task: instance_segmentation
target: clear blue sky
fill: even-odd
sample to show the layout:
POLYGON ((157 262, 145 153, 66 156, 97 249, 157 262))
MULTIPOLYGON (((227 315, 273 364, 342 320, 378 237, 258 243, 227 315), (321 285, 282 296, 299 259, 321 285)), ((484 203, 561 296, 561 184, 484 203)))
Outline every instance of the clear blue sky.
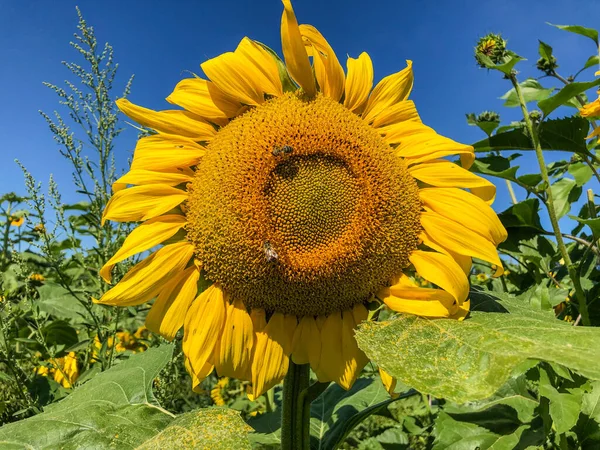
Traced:
MULTIPOLYGON (((79 4, 88 23, 94 26, 100 43, 108 41, 113 45, 120 75, 119 92, 130 74, 136 74, 130 100, 145 106, 160 109, 168 108, 165 98, 180 79, 189 76, 186 70, 198 72, 200 63, 223 52, 233 50, 243 36, 247 36, 265 43, 280 52, 279 28, 282 6, 278 0, 182 1, 127 1, 107 0, 91 2, 32 0, 0 0, 0 87, 3 106, 0 110, 0 192, 13 191, 24 194, 23 177, 13 159, 19 158, 36 178, 45 182, 52 172, 61 187, 66 202, 79 201, 71 186, 70 167, 60 155, 45 122, 37 110, 51 112, 58 107, 55 95, 42 85, 43 80, 59 84, 71 75, 59 62, 77 58, 69 43, 77 23, 75 5, 79 4)), ((575 0, 505 0, 433 1, 297 0, 294 4, 299 22, 315 25, 327 38, 345 66, 345 54, 355 57, 366 50, 373 59, 377 80, 404 67, 406 58, 414 61, 415 84, 412 96, 424 122, 443 134, 466 143, 472 143, 484 137, 479 130, 466 124, 464 113, 495 109, 506 123, 519 118, 517 109, 506 110, 498 98, 511 87, 496 74, 477 68, 472 57, 476 39, 490 31, 502 33, 512 50, 529 59, 519 65, 520 79, 541 75, 536 69, 538 37, 553 46, 564 76, 571 74, 595 51, 590 40, 551 27, 544 22, 597 26, 600 15, 600 2, 575 0)), ((133 148, 137 132, 128 128, 117 142, 117 160, 123 169, 133 148)), ((498 181, 499 194, 495 209, 501 211, 509 205, 505 184, 498 181)), ((537 171, 532 158, 523 158, 520 174, 537 171)), ((595 69, 589 69, 581 79, 590 80, 595 69)), ((541 80, 546 85, 558 85, 548 80, 541 80)))

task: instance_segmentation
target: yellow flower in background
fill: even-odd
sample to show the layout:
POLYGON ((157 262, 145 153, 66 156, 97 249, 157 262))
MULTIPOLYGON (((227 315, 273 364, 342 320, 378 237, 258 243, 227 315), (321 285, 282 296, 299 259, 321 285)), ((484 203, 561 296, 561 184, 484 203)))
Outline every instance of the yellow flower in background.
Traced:
POLYGON ((225 405, 225 400, 222 395, 222 391, 228 386, 229 382, 229 377, 224 377, 219 380, 211 390, 210 394, 211 398, 216 406, 221 406, 225 405))
POLYGON ((11 225, 17 227, 19 227, 23 225, 24 221, 25 220, 23 216, 19 217, 14 217, 10 219, 11 221, 11 225))
POLYGON ((234 52, 225 53, 200 65, 208 78, 183 79, 167 99, 184 110, 153 111, 120 99, 118 105, 125 114, 157 133, 138 141, 130 171, 113 185, 115 193, 104 211, 103 220, 141 222, 100 272, 108 283, 115 263, 169 241, 132 269, 98 303, 133 307, 157 297, 146 319, 146 327, 170 340, 184 327, 183 348, 195 388, 210 372, 251 382, 249 396, 254 399, 284 379, 291 358, 297 364, 310 364, 320 381, 334 381, 349 390, 368 360, 353 338, 356 326, 368 318, 367 303, 376 296, 394 311, 422 316, 463 318, 468 312, 469 274, 472 256, 496 265, 496 276, 504 270, 495 248, 507 235, 490 205, 495 196, 494 184, 467 171, 474 159, 473 148, 442 136, 422 123, 413 102, 408 99, 413 83, 412 63, 373 86, 374 72, 368 53, 347 60, 346 73, 326 39, 312 25, 298 25, 290 0, 284 0, 281 34, 285 65, 262 44, 245 37, 234 52), (417 286, 407 275, 415 273, 439 288, 417 286), (197 285, 201 275, 213 285, 199 294, 197 285), (443 158, 459 154, 461 166, 443 158))
POLYGON ((41 282, 45 281, 45 278, 42 274, 34 273, 30 275, 29 278, 32 281, 41 282))
POLYGON ((68 389, 71 388, 79 376, 79 372, 76 355, 74 352, 70 352, 64 357, 59 358, 50 361, 53 367, 39 366, 35 369, 36 375, 45 376, 53 375, 54 380, 59 383, 64 387, 68 389))
POLYGON ((477 281, 482 282, 484 282, 488 280, 488 275, 484 273, 478 273, 476 276, 477 281))
MULTIPOLYGON (((591 118, 600 117, 600 96, 596 100, 583 106, 579 111, 582 117, 591 118)), ((586 137, 586 139, 591 139, 599 135, 600 135, 600 126, 594 129, 591 134, 586 137)), ((600 76, 600 71, 595 72, 595 76, 600 76)), ((597 93, 600 95, 600 89, 597 93)))

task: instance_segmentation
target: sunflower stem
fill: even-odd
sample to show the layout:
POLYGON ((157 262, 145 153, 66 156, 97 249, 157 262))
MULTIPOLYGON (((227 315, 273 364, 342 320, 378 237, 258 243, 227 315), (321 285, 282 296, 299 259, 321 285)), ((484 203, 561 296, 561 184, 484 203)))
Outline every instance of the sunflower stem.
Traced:
POLYGON ((306 413, 305 409, 310 408, 310 402, 304 401, 304 391, 309 387, 309 364, 297 365, 290 360, 289 369, 284 381, 283 388, 281 440, 281 450, 305 450, 309 448, 309 424, 310 414, 306 413))
POLYGON ((587 307, 586 296, 581 285, 579 275, 576 267, 573 263, 564 242, 558 221, 554 203, 550 180, 548 172, 536 127, 534 127, 530 118, 526 103, 514 71, 509 77, 513 85, 519 101, 523 115, 525 123, 534 147, 541 175, 545 184, 546 204, 550 220, 559 250, 562 256, 573 284, 578 302, 583 325, 590 326, 590 321, 587 307))

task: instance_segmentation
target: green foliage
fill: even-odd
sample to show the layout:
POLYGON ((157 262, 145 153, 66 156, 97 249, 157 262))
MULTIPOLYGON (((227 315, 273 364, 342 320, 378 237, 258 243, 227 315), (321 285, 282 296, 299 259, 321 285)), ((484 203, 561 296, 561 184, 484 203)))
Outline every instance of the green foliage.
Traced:
POLYGON ((517 298, 502 295, 497 297, 489 293, 482 295, 472 293, 472 300, 480 303, 474 307, 469 319, 462 322, 449 319, 431 320, 414 316, 401 316, 391 321, 365 323, 357 332, 357 339, 361 347, 371 359, 393 376, 420 391, 461 403, 489 397, 505 383, 518 365, 528 359, 548 361, 564 365, 591 379, 600 379, 600 361, 595 358, 596 350, 600 345, 600 330, 592 328, 574 328, 563 322, 556 321, 553 314, 534 311, 517 298), (490 309, 490 303, 495 309, 502 308, 509 313, 483 312, 490 309))

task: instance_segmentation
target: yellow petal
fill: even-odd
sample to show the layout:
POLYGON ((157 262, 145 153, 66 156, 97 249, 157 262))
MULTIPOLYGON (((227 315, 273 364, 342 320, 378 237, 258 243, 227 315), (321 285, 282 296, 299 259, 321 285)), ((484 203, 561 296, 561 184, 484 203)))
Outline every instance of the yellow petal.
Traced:
POLYGON ((600 126, 597 126, 587 137, 586 135, 586 139, 591 139, 599 135, 600 135, 600 126))
POLYGON ((460 266, 463 271, 468 277, 471 271, 472 265, 472 258, 469 256, 461 255, 450 250, 438 244, 431 239, 424 229, 419 237, 423 241, 423 245, 424 244, 432 249, 449 256, 460 266))
POLYGON ((203 367, 200 370, 197 375, 194 371, 188 359, 184 355, 184 364, 192 380, 192 391, 199 394, 203 392, 203 389, 201 389, 200 385, 204 378, 210 374, 214 368, 213 364, 208 363, 203 367))
POLYGON ((216 133, 214 127, 196 115, 187 111, 170 110, 164 111, 156 111, 136 105, 125 99, 119 99, 116 103, 120 110, 126 115, 141 125, 163 133, 191 138, 197 141, 209 141, 216 133))
POLYGON ((147 328, 153 332, 160 334, 166 339, 170 340, 174 339, 178 331, 183 325, 186 314, 197 293, 197 285, 200 273, 197 267, 193 265, 182 272, 174 276, 162 289, 157 299, 148 313, 145 323, 147 328))
POLYGON ((493 243, 476 233, 467 228, 436 213, 426 211, 421 214, 421 224, 431 239, 438 244, 455 252, 463 255, 475 257, 496 265, 496 272, 495 277, 501 275, 504 271, 495 247, 493 243))
POLYGON ((342 316, 340 312, 336 312, 328 315, 323 325, 321 331, 321 354, 319 367, 319 371, 323 373, 324 378, 329 381, 337 381, 341 379, 345 368, 345 363, 342 348, 342 334, 343 330, 342 321, 342 316))
POLYGON ((202 368, 208 369, 212 365, 210 360, 216 344, 221 335, 225 321, 225 316, 226 306, 223 292, 218 285, 213 284, 199 295, 192 303, 185 316, 184 329, 183 349, 184 353, 188 359, 193 370, 196 374, 201 375, 206 371, 202 368))
POLYGON ((104 294, 96 303, 121 306, 134 306, 145 302, 155 297, 170 279, 179 272, 183 271, 193 255, 194 247, 187 242, 182 242, 164 246, 131 269, 118 284, 104 294))
POLYGON ((426 317, 447 317, 455 313, 458 309, 453 296, 445 291, 440 289, 436 289, 416 287, 408 287, 401 285, 383 289, 378 295, 389 308, 397 312, 416 315, 426 317))
POLYGON ((474 195, 460 189, 452 188, 426 188, 420 190, 419 194, 423 205, 429 208, 437 213, 466 227, 481 235, 492 242, 497 246, 507 238, 507 232, 492 208, 482 200, 474 195))
POLYGON ((409 259, 420 276, 443 289, 452 295, 456 300, 458 304, 461 304, 467 299, 469 291, 469 282, 465 274, 459 265, 449 256, 439 253, 416 250, 411 255, 409 259))
POLYGON ((579 112, 582 117, 596 117, 600 116, 600 97, 595 100, 594 101, 584 105, 584 106, 579 109, 579 112))
POLYGON ((413 165, 431 161, 451 155, 460 155, 461 163, 464 168, 470 168, 475 158, 473 147, 468 145, 462 144, 438 134, 432 129, 415 120, 396 123, 378 128, 378 130, 384 137, 384 141, 390 145, 399 144, 396 148, 396 154, 405 159, 408 165, 413 165))
POLYGON ((184 183, 192 182, 193 177, 181 171, 161 172, 152 171, 141 169, 136 170, 132 170, 121 177, 113 183, 113 192, 117 192, 123 189, 128 185, 163 184, 169 186, 175 186, 184 183))
POLYGON ((299 28, 302 37, 306 39, 308 45, 312 47, 315 51, 312 52, 313 58, 313 64, 315 71, 315 76, 321 92, 326 96, 336 101, 340 100, 344 92, 345 78, 344 72, 332 48, 320 32, 313 25, 300 25, 299 28))
POLYGON ((161 184, 151 184, 149 185, 137 186, 122 190, 114 194, 107 204, 103 213, 102 224, 107 220, 122 222, 134 222, 147 220, 165 213, 176 207, 187 199, 188 195, 185 191, 169 186, 161 184))
POLYGON ((223 329, 220 342, 215 349, 214 356, 214 362, 217 372, 221 376, 234 377, 240 379, 244 379, 248 371, 248 368, 251 362, 252 350, 254 342, 254 332, 251 318, 245 306, 241 300, 236 300, 227 306, 226 320, 223 329))
POLYGON ((374 128, 384 127, 383 126, 411 121, 422 122, 413 101, 409 100, 404 100, 393 105, 379 114, 372 124, 374 128))
POLYGON ((362 350, 358 346, 354 333, 356 325, 352 311, 347 310, 342 313, 342 332, 341 337, 342 343, 343 371, 339 379, 335 380, 340 386, 347 390, 351 388, 362 370, 367 363, 368 359, 362 350))
POLYGON ((366 321, 368 317, 368 311, 366 307, 361 303, 354 306, 352 310, 353 317, 355 322, 357 326, 364 321, 366 321))
POLYGON ((379 368, 379 372, 381 380, 386 389, 392 398, 396 398, 400 395, 394 392, 396 387, 397 382, 396 378, 395 378, 390 375, 383 369, 379 368))
POLYGON ((205 153, 205 148, 189 139, 170 135, 159 134, 142 138, 137 143, 131 167, 131 170, 150 170, 157 171, 194 166, 201 160, 205 153))
POLYGON ((276 61, 270 53, 259 44, 245 36, 238 46, 235 52, 244 58, 247 66, 253 69, 252 75, 262 92, 270 95, 279 96, 283 95, 283 89, 278 66, 276 61))
POLYGON ((188 78, 179 82, 169 97, 167 97, 167 101, 177 105, 209 121, 223 125, 227 123, 227 119, 235 117, 240 110, 242 106, 238 101, 226 95, 215 85, 209 81, 199 78, 188 78))
POLYGON ((475 195, 488 203, 492 203, 495 200, 496 188, 491 182, 464 169, 449 161, 437 161, 431 163, 415 165, 409 168, 410 174, 415 178, 423 182, 432 186, 455 188, 467 188, 475 195))
POLYGON ((373 85, 373 79, 374 75, 372 61, 368 54, 364 52, 356 59, 349 57, 347 61, 347 75, 345 85, 345 93, 344 106, 351 111, 360 114, 366 105, 368 97, 373 85))
POLYGON ((249 398, 255 399, 274 386, 283 380, 287 372, 289 365, 289 353, 285 352, 287 346, 291 351, 291 344, 289 336, 289 330, 286 330, 286 323, 290 324, 281 313, 274 313, 266 326, 261 332, 257 333, 257 341, 252 363, 252 388, 249 398))
POLYGON ((310 97, 316 96, 316 87, 312 69, 302 38, 292 5, 290 0, 282 0, 284 7, 284 11, 282 17, 281 29, 282 49, 287 69, 291 77, 304 91, 310 97))
POLYGON ((303 316, 294 333, 292 347, 292 359, 295 364, 306 364, 310 363, 312 368, 318 368, 319 364, 321 349, 321 336, 314 317, 310 316, 303 316))
POLYGON ((111 282, 111 271, 115 264, 133 255, 146 251, 170 238, 178 232, 186 224, 186 217, 179 215, 165 215, 148 220, 141 224, 133 230, 125 240, 120 248, 115 254, 102 268, 99 273, 106 282, 111 282))
POLYGON ((246 59, 242 54, 231 52, 227 52, 209 60, 201 64, 202 70, 219 89, 227 95, 246 105, 258 105, 264 102, 264 95, 255 77, 257 70, 248 64, 246 59))
POLYGON ((414 78, 412 67, 412 61, 407 60, 407 67, 401 71, 383 78, 374 88, 369 98, 362 116, 365 121, 369 123, 373 121, 378 115, 397 103, 407 99, 412 89, 414 78))

